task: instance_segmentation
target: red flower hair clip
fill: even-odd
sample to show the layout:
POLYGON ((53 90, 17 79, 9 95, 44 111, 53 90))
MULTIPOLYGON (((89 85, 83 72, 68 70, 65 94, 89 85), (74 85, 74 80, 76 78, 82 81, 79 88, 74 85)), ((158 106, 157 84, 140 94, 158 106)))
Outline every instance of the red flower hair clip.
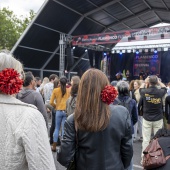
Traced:
POLYGON ((20 77, 19 73, 17 73, 17 71, 11 68, 7 68, 3 70, 0 73, 0 91, 6 94, 15 94, 19 92, 22 86, 23 82, 23 81, 20 77))
POLYGON ((118 92, 117 91, 113 86, 109 85, 105 86, 106 87, 102 90, 101 95, 101 99, 104 103, 108 104, 108 105, 114 101, 117 96, 118 92))

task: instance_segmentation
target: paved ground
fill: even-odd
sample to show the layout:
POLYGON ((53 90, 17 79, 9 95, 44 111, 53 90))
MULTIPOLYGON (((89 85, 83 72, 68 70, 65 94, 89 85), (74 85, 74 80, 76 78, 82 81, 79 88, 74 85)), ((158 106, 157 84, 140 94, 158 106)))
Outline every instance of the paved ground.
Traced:
POLYGON ((56 157, 56 153, 53 153, 55 163, 56 167, 56 170, 66 170, 66 168, 60 165, 61 164, 57 162, 56 157))
MULTIPOLYGON (((134 169, 132 170, 142 170, 143 169, 140 164, 141 159, 140 154, 141 156, 141 150, 142 142, 138 141, 134 143, 134 150, 133 163, 133 167, 134 169)), ((65 168, 59 164, 56 160, 56 153, 53 153, 54 158, 56 166, 56 170, 66 170, 66 168, 65 168)))
POLYGON ((133 164, 133 166, 134 170, 139 170, 144 169, 141 167, 140 160, 141 162, 141 157, 142 143, 141 141, 136 141, 133 145, 134 149, 133 164))

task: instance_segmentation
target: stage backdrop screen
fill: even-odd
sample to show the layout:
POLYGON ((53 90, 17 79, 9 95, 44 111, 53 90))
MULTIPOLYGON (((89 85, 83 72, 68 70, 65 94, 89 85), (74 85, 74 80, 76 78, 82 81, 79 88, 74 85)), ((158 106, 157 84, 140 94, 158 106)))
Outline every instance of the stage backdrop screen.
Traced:
POLYGON ((140 73, 143 72, 147 74, 148 75, 160 75, 160 64, 161 60, 160 53, 156 52, 158 53, 141 53, 135 54, 133 68, 133 72, 134 76, 139 76, 140 73))

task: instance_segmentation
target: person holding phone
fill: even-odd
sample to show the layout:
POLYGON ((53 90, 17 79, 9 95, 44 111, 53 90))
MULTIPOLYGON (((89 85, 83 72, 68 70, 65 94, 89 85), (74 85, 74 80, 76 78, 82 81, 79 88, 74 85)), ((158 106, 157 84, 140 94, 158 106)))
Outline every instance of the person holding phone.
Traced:
MULTIPOLYGON (((163 104, 162 99, 165 94, 166 94, 167 90, 165 85, 160 81, 156 75, 150 75, 152 76, 148 76, 145 80, 145 83, 142 84, 139 90, 141 96, 143 108, 143 116, 142 133, 143 137, 142 150, 142 158, 143 156, 143 150, 148 146, 151 136, 152 128, 154 132, 155 135, 159 129, 163 127, 163 110, 162 108, 163 104), (160 86, 158 89, 158 85, 160 86)), ((141 105, 137 106, 140 107, 140 106, 141 105)))

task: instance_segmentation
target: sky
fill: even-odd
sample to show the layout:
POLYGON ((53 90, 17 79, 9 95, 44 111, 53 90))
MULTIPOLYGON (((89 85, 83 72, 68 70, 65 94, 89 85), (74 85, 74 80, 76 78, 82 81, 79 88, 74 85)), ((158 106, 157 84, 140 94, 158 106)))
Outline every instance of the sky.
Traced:
POLYGON ((14 12, 14 14, 18 16, 19 17, 24 16, 22 17, 27 17, 29 15, 29 11, 32 10, 33 10, 36 14, 44 2, 46 0, 0 0, 0 9, 4 8, 2 7, 7 7, 14 12))

